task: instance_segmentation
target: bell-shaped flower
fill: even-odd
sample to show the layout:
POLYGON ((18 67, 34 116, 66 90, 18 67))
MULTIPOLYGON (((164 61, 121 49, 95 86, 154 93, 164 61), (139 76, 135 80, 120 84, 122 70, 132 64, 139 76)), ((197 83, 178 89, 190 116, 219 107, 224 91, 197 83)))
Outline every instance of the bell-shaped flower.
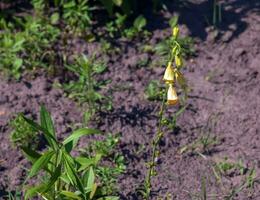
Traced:
POLYGON ((168 89, 167 96, 167 104, 170 105, 174 105, 178 104, 179 100, 175 89, 173 86, 173 84, 170 84, 168 89))
POLYGON ((169 62, 164 74, 163 80, 167 83, 173 83, 174 81, 174 72, 172 66, 172 62, 169 62))

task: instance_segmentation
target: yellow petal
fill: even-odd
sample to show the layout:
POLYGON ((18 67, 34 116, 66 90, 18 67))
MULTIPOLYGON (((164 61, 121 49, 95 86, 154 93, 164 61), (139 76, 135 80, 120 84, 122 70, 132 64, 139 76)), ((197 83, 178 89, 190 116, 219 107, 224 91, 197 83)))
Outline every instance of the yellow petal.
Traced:
POLYGON ((168 105, 174 105, 178 104, 179 100, 175 89, 172 84, 170 84, 168 89, 167 96, 167 101, 168 105))
POLYGON ((172 66, 172 64, 173 63, 169 62, 164 74, 163 80, 167 83, 173 83, 174 81, 174 72, 172 66))

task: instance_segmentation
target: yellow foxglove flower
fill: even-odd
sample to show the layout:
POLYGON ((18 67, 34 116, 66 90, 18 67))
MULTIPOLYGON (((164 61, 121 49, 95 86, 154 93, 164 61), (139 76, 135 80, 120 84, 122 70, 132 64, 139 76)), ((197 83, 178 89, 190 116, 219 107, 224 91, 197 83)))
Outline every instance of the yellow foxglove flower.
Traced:
POLYGON ((178 104, 179 100, 175 89, 173 86, 173 84, 170 84, 168 89, 167 96, 167 104, 170 105, 174 105, 178 104))
POLYGON ((177 67, 181 67, 183 65, 182 58, 180 56, 176 55, 175 58, 175 63, 177 67))
POLYGON ((174 72, 172 66, 172 62, 168 62, 168 65, 165 71, 163 79, 166 83, 173 83, 174 81, 174 72))
POLYGON ((174 27, 173 29, 173 33, 172 33, 175 39, 178 37, 179 33, 179 28, 178 27, 174 27))

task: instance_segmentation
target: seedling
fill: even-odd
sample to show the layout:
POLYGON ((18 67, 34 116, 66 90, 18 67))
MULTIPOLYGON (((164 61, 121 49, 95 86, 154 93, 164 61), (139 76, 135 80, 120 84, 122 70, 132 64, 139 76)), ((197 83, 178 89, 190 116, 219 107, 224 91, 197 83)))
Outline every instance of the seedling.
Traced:
POLYGON ((102 73, 106 70, 106 66, 102 63, 94 61, 94 57, 88 58, 85 54, 80 57, 76 57, 75 62, 70 65, 66 65, 67 69, 75 73, 77 77, 77 81, 71 81, 67 84, 64 84, 64 88, 67 93, 69 97, 74 99, 87 110, 84 113, 84 123, 87 124, 89 120, 93 117, 97 109, 111 109, 111 102, 108 97, 104 97, 104 96, 97 92, 106 82, 105 81, 101 82, 97 82, 95 78, 96 75, 102 73), (105 99, 106 102, 105 106, 102 106, 98 103, 105 99))

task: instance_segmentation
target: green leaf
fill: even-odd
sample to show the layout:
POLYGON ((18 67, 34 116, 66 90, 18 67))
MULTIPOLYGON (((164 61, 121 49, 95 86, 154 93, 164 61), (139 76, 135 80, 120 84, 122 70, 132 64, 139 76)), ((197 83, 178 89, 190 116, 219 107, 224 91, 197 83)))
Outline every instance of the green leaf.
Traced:
POLYGON ((94 183, 91 189, 91 191, 89 196, 90 200, 91 198, 92 200, 95 195, 98 187, 96 183, 94 183))
POLYGON ((23 146, 21 147, 23 151, 24 152, 26 157, 27 157, 27 159, 33 163, 42 156, 42 155, 37 152, 30 149, 26 147, 23 146))
POLYGON ((119 197, 113 196, 109 196, 105 197, 99 198, 96 200, 119 200, 119 197))
POLYGON ((51 24, 57 24, 59 20, 60 16, 59 17, 59 13, 56 12, 52 14, 50 18, 51 22, 51 24))
POLYGON ((50 180, 46 185, 43 192, 47 192, 53 185, 61 175, 61 173, 62 165, 60 164, 55 170, 50 179, 50 180))
POLYGON ((35 196, 39 193, 40 193, 40 192, 44 187, 43 183, 42 185, 37 186, 27 189, 25 195, 25 200, 30 199, 35 196))
POLYGON ((90 167, 87 173, 87 176, 85 177, 87 180, 87 182, 86 187, 87 185, 87 190, 91 190, 93 187, 95 179, 95 175, 93 169, 93 167, 90 167))
POLYGON ((121 6, 123 2, 123 0, 112 0, 116 6, 121 6))
POLYGON ((23 60, 19 58, 16 58, 14 61, 13 66, 16 71, 19 70, 23 63, 23 60))
POLYGON ((71 161, 71 159, 70 155, 63 154, 63 155, 65 162, 65 171, 69 179, 73 186, 77 188, 81 193, 81 194, 85 200, 86 198, 86 196, 84 188, 82 183, 77 174, 76 169, 75 171, 75 166, 72 165, 70 159, 71 161))
POLYGON ((51 133, 55 138, 55 130, 52 119, 51 118, 50 114, 44 106, 41 106, 40 112, 41 126, 49 131, 50 135, 51 133))
POLYGON ((32 128, 36 129, 38 131, 44 132, 43 133, 50 146, 54 148, 55 146, 56 148, 58 144, 57 143, 56 138, 52 135, 50 134, 48 130, 42 127, 38 124, 33 121, 34 120, 29 119, 24 116, 23 115, 24 120, 32 126, 32 128))
POLYGON ((146 27, 146 23, 147 23, 145 18, 141 15, 139 15, 135 20, 133 26, 134 24, 134 26, 137 30, 139 33, 144 27, 145 25, 146 27))
POLYGON ((176 14, 176 16, 173 16, 169 21, 169 25, 172 27, 170 28, 174 28, 177 24, 178 22, 178 18, 179 18, 176 14))
POLYGON ((101 158, 103 156, 100 154, 98 154, 93 158, 77 157, 76 160, 81 166, 80 165, 79 171, 81 171, 87 168, 92 165, 97 165, 97 164, 101 158))
POLYGON ((61 194, 69 198, 70 200, 71 198, 74 199, 81 200, 81 198, 74 193, 72 192, 66 191, 62 190, 64 191, 61 191, 61 194))
POLYGON ((71 148, 68 148, 72 145, 72 147, 73 149, 76 145, 80 137, 84 136, 85 135, 98 134, 102 133, 101 131, 94 129, 86 128, 82 128, 80 129, 79 129, 75 131, 67 138, 63 141, 63 143, 65 146, 66 150, 71 150, 71 148), (72 144, 71 143, 72 141, 72 144))
POLYGON ((38 159, 37 160, 33 165, 31 169, 27 179, 35 175, 43 168, 47 165, 54 154, 54 152, 53 151, 49 151, 45 153, 38 159))

